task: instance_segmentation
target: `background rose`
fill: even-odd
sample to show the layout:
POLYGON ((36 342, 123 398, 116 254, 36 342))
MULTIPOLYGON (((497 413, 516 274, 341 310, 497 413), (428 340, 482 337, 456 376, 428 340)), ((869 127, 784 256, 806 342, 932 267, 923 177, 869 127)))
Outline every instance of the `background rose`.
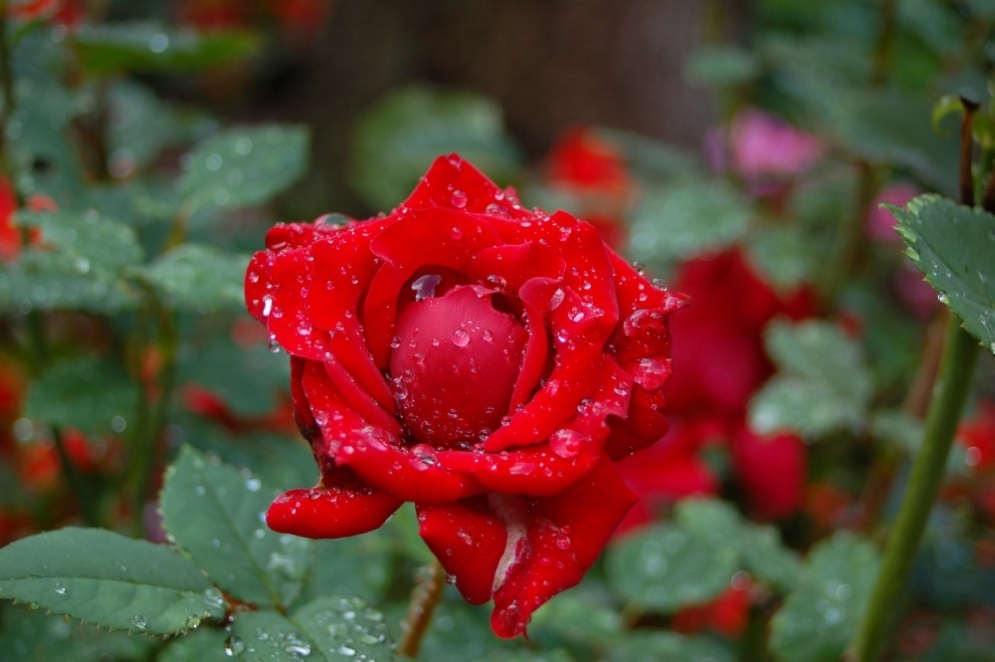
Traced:
POLYGON ((286 492, 270 508, 267 521, 276 530, 312 537, 348 536, 376 528, 406 500, 416 503, 421 535, 469 602, 495 601, 492 629, 505 638, 522 633, 533 611, 552 596, 579 581, 635 498, 617 476, 612 462, 658 440, 666 429, 660 392, 670 373, 668 316, 686 300, 654 286, 605 245, 593 227, 562 211, 551 215, 521 208, 512 190, 501 190, 465 161, 453 156, 438 159, 410 197, 389 216, 338 226, 326 220, 276 226, 267 236, 268 250, 254 255, 245 278, 248 309, 291 356, 294 416, 313 449, 322 476, 317 487, 286 492))

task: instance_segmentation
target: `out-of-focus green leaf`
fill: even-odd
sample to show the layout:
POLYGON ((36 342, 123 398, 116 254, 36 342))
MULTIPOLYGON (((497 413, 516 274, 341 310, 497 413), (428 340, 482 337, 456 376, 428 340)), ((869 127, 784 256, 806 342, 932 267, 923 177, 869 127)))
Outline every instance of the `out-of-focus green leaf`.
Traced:
POLYGON ((777 659, 787 662, 835 662, 848 644, 867 604, 880 561, 876 551, 870 544, 847 534, 840 534, 816 546, 805 563, 798 588, 789 594, 782 607, 775 615, 771 624, 770 649, 777 659))
POLYGON ((717 640, 702 636, 691 637, 669 632, 645 632, 633 631, 619 638, 605 651, 606 656, 602 658, 608 662, 658 662, 662 660, 669 662, 733 662, 738 659, 735 650, 717 640))
POLYGON ((94 269, 113 274, 130 265, 140 262, 144 256, 132 227, 102 216, 94 210, 84 212, 60 211, 48 213, 19 212, 17 217, 18 224, 40 230, 42 243, 48 247, 52 247, 74 260, 81 274, 85 274, 94 269))
POLYGON ((200 33, 189 30, 179 30, 150 22, 122 22, 110 24, 84 24, 73 33, 73 43, 80 65, 89 74, 102 75, 129 72, 186 72, 199 71, 245 59, 255 54, 260 46, 258 40, 252 33, 235 31, 200 33))
POLYGON ((664 188, 647 191, 634 213, 629 252, 638 260, 650 263, 666 263, 682 259, 689 259, 700 253, 724 247, 743 237, 747 231, 749 221, 753 213, 749 202, 730 185, 722 181, 704 180, 689 180, 664 188))
POLYGON ((701 159, 696 153, 654 140, 643 135, 621 130, 595 126, 595 135, 620 149, 624 157, 627 169, 636 177, 646 181, 658 183, 665 180, 701 177, 705 176, 705 168, 701 159))
POLYGON ((813 282, 824 253, 819 250, 819 246, 797 226, 763 228, 747 235, 747 250, 752 264, 757 267, 766 281, 781 291, 787 293, 805 283, 813 282))
POLYGON ((259 605, 287 607, 300 592, 306 572, 310 541, 299 537, 277 534, 265 526, 264 513, 276 495, 276 490, 262 486, 261 480, 248 473, 210 461, 192 448, 185 447, 176 462, 167 472, 160 502, 165 527, 178 546, 189 554, 218 586, 237 599, 259 605))
POLYGON ((134 308, 138 301, 135 291, 119 278, 93 268, 89 263, 60 252, 29 250, 23 252, 18 261, 5 269, 4 278, 0 279, 0 311, 23 314, 35 310, 74 310, 105 314, 113 313, 134 308))
POLYGON ((757 59, 756 55, 747 50, 734 46, 712 46, 699 49, 689 58, 684 68, 685 78, 694 85, 711 87, 730 87, 748 83, 756 79, 761 72, 760 64, 757 59))
POLYGON ((296 181, 304 174, 308 163, 310 134, 307 127, 271 124, 252 127, 230 129, 200 144, 193 152, 179 184, 179 191, 188 215, 202 208, 234 209, 259 205, 269 201, 296 181))
POLYGON ((150 89, 130 79, 124 79, 116 83, 109 91, 107 101, 108 122, 107 126, 108 166, 111 174, 117 177, 128 177, 136 170, 148 166, 159 154, 163 148, 175 144, 185 137, 184 124, 170 105, 163 101, 150 89))
POLYGON ((857 343, 850 339, 835 325, 820 321, 807 321, 796 324, 773 322, 767 329, 765 341, 768 352, 781 370, 751 400, 749 410, 751 426, 760 433, 788 430, 816 436, 840 427, 857 428, 863 424, 864 415, 872 393, 872 381, 857 343))
POLYGON ((502 115, 498 106, 488 99, 465 92, 443 91, 425 87, 410 87, 391 94, 369 109, 356 128, 353 150, 352 184, 367 204, 376 209, 389 210, 402 201, 411 191, 436 157, 455 152, 496 181, 506 180, 518 166, 521 160, 520 149, 504 128, 502 115))
POLYGON ((248 256, 224 254, 211 246, 196 244, 184 244, 172 249, 149 264, 132 270, 131 273, 149 284, 164 296, 167 303, 171 308, 202 313, 211 312, 219 309, 240 310, 244 308, 243 282, 248 256))
POLYGON ((62 361, 50 367, 30 385, 25 402, 24 415, 48 424, 77 429, 88 434, 107 435, 121 432, 136 415, 139 403, 139 389, 116 364, 93 357, 81 357, 62 361))
POLYGON ((303 658, 331 662, 363 659, 387 662, 396 659, 391 644, 386 637, 382 614, 358 598, 327 597, 311 602, 287 617, 273 611, 256 611, 237 615, 228 644, 234 655, 247 662, 278 662, 282 661, 295 662, 303 658))
POLYGON ((75 662, 102 662, 109 659, 120 660, 132 660, 145 659, 156 642, 151 638, 130 636, 123 632, 107 632, 90 625, 81 625, 50 615, 40 610, 29 610, 22 606, 4 605, 0 615, 0 660, 15 662, 50 662, 56 660, 71 660, 75 662))
POLYGON ((226 644, 228 636, 223 630, 201 628, 187 635, 172 639, 155 658, 155 662, 227 662, 233 658, 230 652, 230 644, 226 644))
POLYGON ((213 589, 196 565, 169 547, 127 538, 107 530, 74 528, 70 527, 20 540, 0 549, 0 597, 25 602, 108 628, 143 634, 168 635, 190 629, 205 619, 220 619, 224 614, 220 593, 213 589))
POLYGON ((970 209, 938 195, 928 194, 911 200, 905 208, 890 207, 899 222, 897 228, 906 243, 906 252, 930 283, 940 294, 940 300, 949 306, 961 319, 965 329, 995 354, 995 229, 995 216, 979 209, 970 209))

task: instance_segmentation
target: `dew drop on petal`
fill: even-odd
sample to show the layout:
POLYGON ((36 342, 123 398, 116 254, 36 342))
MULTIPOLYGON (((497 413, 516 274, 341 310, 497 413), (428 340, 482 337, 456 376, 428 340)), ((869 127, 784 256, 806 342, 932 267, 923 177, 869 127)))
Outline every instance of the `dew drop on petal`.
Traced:
POLYGON ((414 280, 410 286, 415 295, 415 301, 421 301, 435 296, 436 289, 443 278, 437 274, 425 274, 414 280))
POLYGON ((463 209, 466 205, 468 200, 467 198, 467 194, 461 190, 457 189, 452 192, 450 201, 454 208, 459 209, 463 209))
POLYGON ((453 344, 458 347, 466 347, 470 341, 470 335, 463 328, 458 328, 453 331, 452 340, 453 344))

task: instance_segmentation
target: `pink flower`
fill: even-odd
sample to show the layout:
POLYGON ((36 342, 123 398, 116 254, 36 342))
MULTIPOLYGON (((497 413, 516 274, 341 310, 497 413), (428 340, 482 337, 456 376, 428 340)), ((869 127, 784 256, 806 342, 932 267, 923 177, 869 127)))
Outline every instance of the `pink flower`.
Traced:
POLYGON ((895 244, 901 243, 900 237, 895 230, 896 220, 891 211, 882 205, 887 204, 902 206, 923 192, 913 184, 902 182, 897 182, 884 187, 871 203, 867 211, 866 224, 866 231, 869 237, 882 243, 895 244))

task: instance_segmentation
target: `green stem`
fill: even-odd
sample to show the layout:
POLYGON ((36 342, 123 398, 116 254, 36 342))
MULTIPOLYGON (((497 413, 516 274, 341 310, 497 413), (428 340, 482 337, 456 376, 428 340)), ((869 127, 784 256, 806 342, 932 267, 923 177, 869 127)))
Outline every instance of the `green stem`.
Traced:
POLYGON ((897 604, 943 478, 949 453, 963 407, 969 394, 971 378, 979 352, 978 342, 962 329, 959 317, 951 312, 946 335, 946 341, 938 378, 928 412, 923 443, 915 459, 898 516, 888 542, 881 570, 874 587, 870 602, 856 637, 852 643, 850 659, 856 662, 870 662, 877 659, 893 620, 897 604))
POLYGON ((441 599, 445 583, 445 571, 436 559, 423 569, 424 574, 413 591, 407 615, 402 625, 403 637, 396 650, 399 655, 413 658, 417 657, 422 639, 427 630, 435 609, 441 599))
POLYGON ((80 474, 72 460, 64 441, 60 427, 53 425, 50 430, 57 453, 60 460, 62 474, 71 491, 78 501, 80 505, 85 523, 89 526, 95 527, 100 526, 100 517, 98 504, 94 497, 84 476, 80 474))
POLYGON ((895 0, 880 0, 879 22, 875 42, 872 62, 871 83, 876 86, 884 83, 891 68, 892 56, 897 20, 896 4, 895 0))

